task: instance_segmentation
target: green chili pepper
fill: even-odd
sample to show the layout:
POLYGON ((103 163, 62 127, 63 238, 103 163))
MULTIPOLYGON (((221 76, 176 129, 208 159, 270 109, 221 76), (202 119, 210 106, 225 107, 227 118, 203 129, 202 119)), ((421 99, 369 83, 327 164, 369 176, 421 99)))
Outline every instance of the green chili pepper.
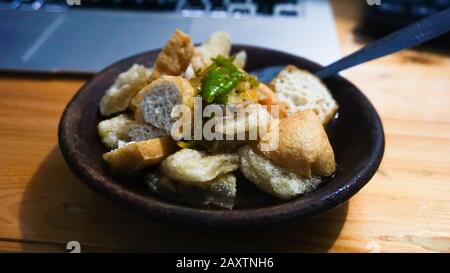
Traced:
POLYGON ((242 72, 232 63, 233 59, 228 59, 222 56, 217 57, 212 59, 213 65, 208 68, 206 73, 202 81, 202 96, 205 101, 209 103, 213 102, 216 97, 223 97, 235 88, 239 80, 245 77, 245 73, 242 72))

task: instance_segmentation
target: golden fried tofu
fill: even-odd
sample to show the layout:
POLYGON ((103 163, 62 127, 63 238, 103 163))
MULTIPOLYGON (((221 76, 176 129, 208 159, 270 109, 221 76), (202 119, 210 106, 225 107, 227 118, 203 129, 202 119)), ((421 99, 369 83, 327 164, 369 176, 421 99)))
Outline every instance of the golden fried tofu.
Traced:
POLYGON ((150 77, 149 82, 150 82, 158 78, 162 75, 167 75, 178 76, 182 74, 186 69, 190 63, 193 55, 194 55, 194 46, 190 37, 190 36, 177 29, 171 36, 167 42, 158 56, 154 64, 152 73, 150 77))

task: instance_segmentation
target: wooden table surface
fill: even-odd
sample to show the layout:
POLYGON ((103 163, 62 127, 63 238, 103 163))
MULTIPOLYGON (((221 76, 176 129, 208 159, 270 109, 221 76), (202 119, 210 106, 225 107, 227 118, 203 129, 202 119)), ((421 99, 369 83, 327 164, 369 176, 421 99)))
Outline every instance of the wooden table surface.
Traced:
MULTIPOLYGON (((316 218, 275 228, 222 232, 153 222, 116 206, 89 189, 72 174, 64 162, 57 144, 57 124, 65 106, 87 78, 0 74, 0 251, 64 251, 67 241, 79 241, 83 251, 309 251, 352 252, 450 252, 450 52, 440 54, 418 51, 406 51, 345 72, 346 76, 364 91, 375 106, 382 118, 386 136, 386 150, 380 169, 371 181, 345 205, 316 218)), ((334 6, 341 47, 344 55, 362 46, 353 32, 359 12, 356 2, 335 1, 334 6)))

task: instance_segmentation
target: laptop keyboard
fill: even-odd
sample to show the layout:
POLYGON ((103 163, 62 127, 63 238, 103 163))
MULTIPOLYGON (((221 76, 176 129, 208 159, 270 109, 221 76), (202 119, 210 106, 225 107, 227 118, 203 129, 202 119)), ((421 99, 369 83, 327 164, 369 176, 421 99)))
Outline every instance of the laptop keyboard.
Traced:
POLYGON ((296 17, 304 14, 304 0, 0 0, 0 9, 4 9, 28 11, 43 11, 58 12, 70 9, 103 9, 126 10, 143 10, 157 12, 163 12, 180 13, 185 16, 203 16, 208 15, 216 17, 235 16, 273 16, 296 17))

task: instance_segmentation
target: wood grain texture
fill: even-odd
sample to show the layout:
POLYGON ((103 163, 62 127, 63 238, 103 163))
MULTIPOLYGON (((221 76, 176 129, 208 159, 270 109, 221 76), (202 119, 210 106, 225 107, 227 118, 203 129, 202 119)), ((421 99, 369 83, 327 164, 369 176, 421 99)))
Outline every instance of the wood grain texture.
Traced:
MULTIPOLYGON (((343 206, 316 218, 275 228, 224 232, 169 225, 150 221, 120 208, 105 200, 78 181, 65 164, 57 145, 57 126, 62 110, 73 95, 84 82, 84 78, 0 75, 0 252, 11 251, 43 252, 64 251, 67 241, 78 240, 84 251, 258 251, 403 252, 450 252, 450 123, 450 56, 409 50, 347 71, 345 75, 366 94, 380 113, 386 132, 386 151, 381 167, 370 183, 343 206)), ((343 54, 349 53, 362 46, 352 32, 358 17, 357 1, 334 1, 338 32, 343 54)))

